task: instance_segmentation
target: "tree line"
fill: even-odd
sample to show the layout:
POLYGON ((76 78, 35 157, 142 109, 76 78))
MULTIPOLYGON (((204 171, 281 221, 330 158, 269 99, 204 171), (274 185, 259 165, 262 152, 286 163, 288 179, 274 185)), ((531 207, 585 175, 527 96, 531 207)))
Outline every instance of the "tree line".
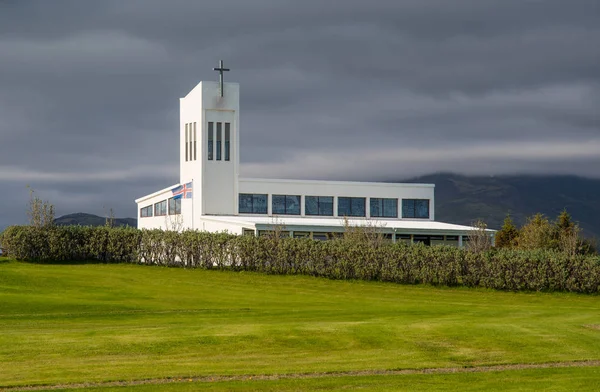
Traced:
POLYGON ((539 213, 529 217, 524 225, 520 229, 515 225, 510 215, 505 218, 502 228, 496 233, 495 240, 495 247, 502 248, 528 250, 542 249, 543 250, 552 250, 572 255, 582 254, 589 255, 597 253, 596 245, 593 240, 584 238, 581 229, 577 223, 573 221, 571 215, 564 209, 553 222, 544 215, 539 213))

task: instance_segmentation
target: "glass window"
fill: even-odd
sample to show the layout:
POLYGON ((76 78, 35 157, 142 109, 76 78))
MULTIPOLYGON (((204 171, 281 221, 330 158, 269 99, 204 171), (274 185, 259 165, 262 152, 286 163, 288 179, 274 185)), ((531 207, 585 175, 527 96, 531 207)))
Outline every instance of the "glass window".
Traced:
POLYGON ((429 199, 402 199, 402 218, 422 218, 429 219, 429 199))
POLYGON ((338 216, 350 216, 350 198, 346 197, 338 197, 338 216))
POLYGON ((430 237, 428 236, 418 235, 414 235, 413 238, 413 242, 416 243, 422 243, 426 245, 430 245, 431 243, 430 237))
POLYGON ((305 214, 310 215, 333 216, 333 197, 329 196, 305 196, 305 214))
POLYGON ((214 130, 214 123, 209 121, 208 126, 208 160, 213 160, 213 140, 214 134, 213 136, 214 130))
POLYGON ((272 214, 285 214, 285 195, 273 195, 272 198, 272 214))
POLYGON ((300 195, 272 195, 272 214, 277 215, 300 215, 300 195))
POLYGON ((251 194, 240 194, 239 197, 239 213, 252 213, 253 211, 253 195, 251 194))
POLYGON ((418 218, 429 218, 429 200, 415 200, 415 217, 418 218))
POLYGON ((268 205, 267 202, 268 198, 267 194, 256 194, 254 195, 253 196, 253 207, 254 213, 261 214, 267 214, 268 209, 268 205))
POLYGON ((194 122, 193 125, 193 160, 196 160, 197 152, 197 133, 196 122, 194 122))
POLYGON ((312 235, 313 240, 321 241, 325 241, 329 240, 329 233, 323 232, 313 232, 313 237, 312 235))
POLYGON ((362 217, 366 216, 366 208, 365 210, 366 199, 358 197, 338 197, 338 216, 351 216, 362 217))
POLYGON ((267 214, 267 194, 239 194, 239 213, 260 214, 267 214))
POLYGON ((188 124, 189 128, 188 132, 189 134, 189 142, 187 146, 189 149, 189 160, 192 161, 193 159, 193 140, 192 127, 192 123, 190 123, 188 124))
POLYGON ((188 125, 186 122, 185 127, 185 161, 187 162, 189 157, 188 154, 188 144, 189 140, 188 129, 188 125))
POLYGON ((225 161, 230 161, 230 123, 226 122, 225 125, 225 146, 224 144, 225 152, 225 161))
POLYGON ((167 214, 167 200, 165 200, 154 204, 154 216, 163 216, 167 214))
POLYGON ((301 201, 301 196, 297 195, 287 195, 286 198, 286 214, 299 215, 300 215, 301 211, 301 206, 300 199, 301 201))
POLYGON ((170 198, 168 201, 169 215, 172 215, 181 214, 181 197, 176 197, 178 198, 170 198))
POLYGON ((222 148, 222 123, 218 121, 217 126, 217 131, 216 142, 217 140, 216 147, 216 160, 221 160, 222 148))
POLYGON ((386 217, 390 217, 397 218, 398 216, 398 199, 383 199, 383 216, 386 217))
POLYGON ((150 206, 144 207, 140 209, 140 215, 142 218, 145 217, 152 217, 153 215, 153 207, 152 205, 150 206))
POLYGON ((385 198, 370 198, 370 217, 390 217, 397 218, 397 206, 398 202, 397 199, 385 198))
POLYGON ((402 202, 402 217, 405 218, 414 218, 414 200, 403 199, 402 202))
POLYGON ((306 196, 305 199, 305 214, 308 215, 319 215, 318 203, 319 197, 315 196, 306 196))
POLYGON ((353 216, 362 216, 362 217, 366 216, 366 199, 364 198, 351 198, 351 211, 353 216))
POLYGON ((319 197, 319 214, 321 215, 328 216, 332 216, 334 215, 333 210, 333 197, 319 197))

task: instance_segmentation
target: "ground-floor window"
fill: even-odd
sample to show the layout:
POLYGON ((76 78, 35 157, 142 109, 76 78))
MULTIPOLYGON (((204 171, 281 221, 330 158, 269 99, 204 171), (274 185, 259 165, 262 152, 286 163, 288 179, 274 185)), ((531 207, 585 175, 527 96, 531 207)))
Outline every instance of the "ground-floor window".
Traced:
POLYGON ((150 206, 144 207, 140 209, 140 217, 152 217, 153 215, 153 207, 151 204, 150 206))
POLYGON ((154 204, 154 215, 157 216, 163 216, 167 215, 167 200, 165 200, 154 204))
POLYGON ((171 198, 168 200, 169 214, 170 215, 182 214, 181 213, 181 197, 176 197, 178 198, 171 198))
POLYGON ((294 231, 293 233, 293 237, 296 238, 310 238, 311 233, 309 232, 294 231))
POLYGON ((288 238, 290 237, 290 233, 289 231, 271 230, 259 230, 258 234, 260 238, 261 237, 269 237, 273 238, 277 237, 282 238, 288 238))
POLYGON ((331 239, 330 234, 331 233, 321 232, 314 232, 312 236, 313 240, 324 241, 331 239))

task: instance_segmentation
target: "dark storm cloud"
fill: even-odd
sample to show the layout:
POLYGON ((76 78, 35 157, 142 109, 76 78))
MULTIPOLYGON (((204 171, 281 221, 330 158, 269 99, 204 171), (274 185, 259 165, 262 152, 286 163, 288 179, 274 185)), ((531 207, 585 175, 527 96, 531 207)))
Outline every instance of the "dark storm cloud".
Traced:
POLYGON ((600 6, 596 0, 473 0, 307 1, 260 0, 197 1, 121 0, 90 1, 0 0, 0 225, 24 220, 23 208, 15 208, 27 195, 27 183, 56 204, 59 213, 86 211, 102 214, 106 208, 114 208, 119 216, 135 216, 134 198, 178 182, 178 100, 200 81, 216 79, 211 69, 221 57, 234 70, 225 78, 241 83, 242 174, 305 178, 374 179, 399 179, 429 172, 454 170, 466 173, 567 173, 599 177, 600 167, 600 6))

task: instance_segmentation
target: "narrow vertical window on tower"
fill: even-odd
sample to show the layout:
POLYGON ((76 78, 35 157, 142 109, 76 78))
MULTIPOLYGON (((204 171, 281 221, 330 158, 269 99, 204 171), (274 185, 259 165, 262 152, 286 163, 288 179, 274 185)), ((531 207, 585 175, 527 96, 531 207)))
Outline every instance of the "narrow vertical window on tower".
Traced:
POLYGON ((224 143, 225 155, 225 161, 230 161, 230 123, 226 121, 225 126, 225 139, 224 143))
POLYGON ((196 159, 197 153, 196 155, 197 149, 197 133, 196 122, 194 122, 193 125, 193 158, 194 162, 196 159))
POLYGON ((216 160, 221 160, 222 148, 222 123, 218 121, 217 126, 216 147, 216 160))
POLYGON ((188 156, 188 125, 186 122, 185 127, 185 161, 187 162, 189 157, 188 156))
POLYGON ((192 123, 189 123, 189 160, 192 161, 193 159, 193 136, 192 127, 192 123))
POLYGON ((207 153, 208 160, 213 160, 213 135, 214 123, 209 121, 208 126, 208 155, 207 153))

